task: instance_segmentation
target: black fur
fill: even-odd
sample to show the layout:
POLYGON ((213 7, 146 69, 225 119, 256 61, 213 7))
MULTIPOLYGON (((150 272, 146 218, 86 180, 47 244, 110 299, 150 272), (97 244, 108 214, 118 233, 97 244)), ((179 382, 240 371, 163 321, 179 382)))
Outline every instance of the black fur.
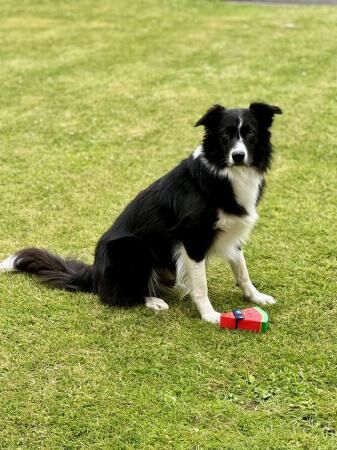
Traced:
POLYGON ((72 259, 64 259, 57 255, 51 253, 46 250, 34 248, 28 248, 18 252, 15 264, 17 270, 20 271, 40 275, 42 282, 48 282, 59 288, 64 288, 70 290, 78 290, 91 292, 93 288, 92 267, 82 262, 72 259))
POLYGON ((190 258, 199 261, 205 258, 217 232, 214 228, 219 209, 228 214, 242 216, 246 214, 245 208, 236 201, 231 183, 226 176, 220 176, 220 172, 228 166, 228 152, 237 138, 238 122, 242 120, 241 135, 251 157, 250 165, 263 174, 270 166, 272 150, 269 128, 272 124, 273 114, 280 114, 281 110, 277 107, 260 103, 252 103, 248 109, 226 109, 218 104, 214 106, 195 124, 205 126, 205 133, 203 141, 203 158, 194 158, 192 154, 171 171, 140 193, 125 209, 112 226, 99 240, 96 248, 94 264, 92 266, 73 260, 65 260, 44 250, 36 249, 25 249, 16 254, 15 266, 17 270, 37 274, 42 280, 60 288, 96 292, 105 304, 130 306, 144 302, 144 297, 151 295, 149 291, 149 280, 154 269, 159 279, 159 289, 165 286, 174 284, 175 274, 175 264, 174 253, 177 245, 183 244, 190 258))

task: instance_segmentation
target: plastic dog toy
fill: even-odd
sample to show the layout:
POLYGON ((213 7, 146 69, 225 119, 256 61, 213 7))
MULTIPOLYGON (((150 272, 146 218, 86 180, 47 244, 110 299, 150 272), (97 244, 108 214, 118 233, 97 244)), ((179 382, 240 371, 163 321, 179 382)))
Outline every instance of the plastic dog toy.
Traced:
POLYGON ((246 308, 241 310, 237 309, 231 311, 233 312, 226 313, 222 313, 220 317, 220 327, 223 328, 244 330, 254 332, 258 332, 265 333, 268 328, 268 315, 261 307, 255 306, 257 307, 246 308))

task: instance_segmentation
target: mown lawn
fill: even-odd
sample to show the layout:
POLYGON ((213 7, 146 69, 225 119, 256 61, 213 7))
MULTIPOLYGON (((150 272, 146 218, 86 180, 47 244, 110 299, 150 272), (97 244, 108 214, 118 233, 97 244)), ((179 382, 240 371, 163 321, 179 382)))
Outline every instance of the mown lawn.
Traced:
MULTIPOLYGON (((257 99, 280 105, 285 115, 277 117, 274 129, 275 158, 264 200, 260 207, 260 220, 245 251, 252 277, 259 288, 279 300, 270 310, 271 328, 265 336, 225 331, 200 321, 189 299, 170 298, 170 310, 160 315, 141 307, 129 310, 105 308, 95 296, 57 291, 41 285, 32 277, 9 274, 0 276, 0 449, 276 449, 337 449, 336 222, 336 75, 337 9, 332 7, 238 5, 216 1, 169 0, 153 1, 100 0, 96 1, 1 0, 0 32, 1 90, 0 117, 0 259, 25 246, 36 245, 91 261, 96 240, 133 196, 187 155, 198 144, 202 131, 192 126, 210 104, 218 102, 228 106, 245 106, 257 99)), ((216 308, 225 311, 246 305, 226 266, 214 261, 209 268, 210 295, 216 308)))

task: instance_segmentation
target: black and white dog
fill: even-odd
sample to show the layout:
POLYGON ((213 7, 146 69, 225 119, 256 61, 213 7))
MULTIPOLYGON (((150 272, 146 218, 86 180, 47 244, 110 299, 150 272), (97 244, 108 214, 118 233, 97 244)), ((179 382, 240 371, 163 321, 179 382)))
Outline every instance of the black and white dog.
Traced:
POLYGON ((175 168, 137 195, 98 242, 93 266, 71 259, 63 259, 44 250, 33 248, 22 250, 0 263, 0 270, 35 273, 45 281, 59 288, 97 293, 104 304, 128 306, 143 304, 155 310, 168 309, 167 303, 160 298, 167 287, 180 286, 190 294, 203 320, 215 323, 219 322, 220 314, 215 311, 208 297, 205 263, 207 257, 214 253, 229 261, 237 284, 242 290, 245 297, 251 301, 263 305, 276 303, 272 297, 259 292, 251 283, 241 246, 258 218, 256 207, 264 189, 264 177, 271 162, 272 150, 270 129, 274 114, 282 114, 280 107, 254 102, 246 109, 229 109, 214 104, 194 126, 204 125, 205 132, 202 144, 175 168))

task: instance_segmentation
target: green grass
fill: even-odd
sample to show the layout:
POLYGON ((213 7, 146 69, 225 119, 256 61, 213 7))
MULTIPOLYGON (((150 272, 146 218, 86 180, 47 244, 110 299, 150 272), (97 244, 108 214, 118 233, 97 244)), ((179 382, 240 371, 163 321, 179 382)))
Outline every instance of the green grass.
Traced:
MULTIPOLYGON (((268 312, 272 321, 266 335, 224 331, 200 321, 189 299, 172 298, 169 311, 159 315, 140 307, 128 310, 105 308, 95 296, 51 290, 30 277, 10 274, 0 276, 0 448, 7 449, 276 449, 337 449, 336 290, 336 70, 336 8, 330 7, 238 5, 216 1, 169 0, 147 1, 106 0, 88 1, 1 1, 0 33, 1 87, 0 119, 1 137, 0 162, 0 259, 24 246, 37 245, 91 262, 95 242, 133 196, 187 155, 200 141, 201 131, 192 126, 210 104, 219 102, 227 106, 244 106, 257 99, 280 105, 285 114, 277 118, 273 132, 276 153, 264 200, 259 208, 260 220, 245 251, 251 275, 258 287, 279 300, 268 312)), ((210 296, 219 311, 246 306, 226 266, 216 261, 209 266, 210 296)))

